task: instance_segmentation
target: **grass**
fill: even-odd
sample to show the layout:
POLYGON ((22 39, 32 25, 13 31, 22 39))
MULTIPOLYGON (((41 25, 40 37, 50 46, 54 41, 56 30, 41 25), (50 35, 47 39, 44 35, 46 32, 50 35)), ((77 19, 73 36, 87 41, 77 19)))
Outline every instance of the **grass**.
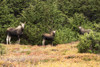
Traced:
POLYGON ((55 46, 48 45, 46 46, 40 46, 34 45, 36 46, 26 45, 21 45, 17 44, 13 45, 5 45, 7 52, 7 53, 1 56, 0 57, 0 67, 3 67, 5 65, 7 67, 8 65, 8 67, 12 66, 17 67, 100 67, 100 55, 98 54, 82 53, 78 53, 77 47, 76 47, 79 42, 71 42, 73 43, 63 44, 59 44, 55 46))

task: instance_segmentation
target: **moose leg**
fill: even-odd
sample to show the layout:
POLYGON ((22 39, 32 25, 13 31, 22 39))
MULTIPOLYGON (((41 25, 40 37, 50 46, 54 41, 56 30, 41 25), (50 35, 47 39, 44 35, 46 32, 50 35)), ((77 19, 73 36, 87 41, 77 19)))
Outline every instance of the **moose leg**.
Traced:
POLYGON ((9 36, 9 42, 11 45, 11 36, 9 36))
POLYGON ((45 39, 43 39, 42 44, 44 47, 45 43, 45 39))
POLYGON ((19 37, 18 44, 20 44, 20 39, 19 37))
POLYGON ((7 35, 6 39, 6 43, 8 46, 9 35, 7 35))
POLYGON ((20 44, 20 36, 18 36, 18 44, 20 44))
POLYGON ((52 45, 53 47, 53 41, 51 41, 52 45))

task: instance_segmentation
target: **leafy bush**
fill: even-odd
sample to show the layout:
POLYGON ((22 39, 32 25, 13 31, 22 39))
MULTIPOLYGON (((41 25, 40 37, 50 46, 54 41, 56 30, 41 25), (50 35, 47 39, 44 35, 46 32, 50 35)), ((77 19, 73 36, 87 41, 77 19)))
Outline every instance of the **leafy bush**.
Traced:
MULTIPOLYGON (((0 42, 5 43, 6 35, 6 29, 9 27, 15 27, 19 25, 19 22, 23 22, 25 21, 27 22, 25 26, 24 34, 21 39, 21 43, 24 44, 41 44, 42 37, 40 36, 44 33, 48 33, 52 30, 57 30, 57 37, 55 43, 63 43, 70 42, 72 40, 77 40, 78 30, 78 26, 83 26, 81 27, 88 28, 93 30, 100 31, 100 26, 99 22, 100 20, 100 11, 99 7, 100 1, 98 0, 79 0, 1 0, 0 3, 0 42), (59 38, 60 34, 62 34, 61 37, 60 36, 59 38), (69 38, 69 40, 65 40, 68 38, 69 38)), ((12 42, 15 42, 15 38, 12 38, 12 42)))
POLYGON ((64 43, 62 44, 67 43, 72 41, 76 41, 77 39, 76 32, 75 32, 68 28, 64 28, 57 30, 55 37, 55 39, 54 43, 57 44, 61 44, 64 43))
POLYGON ((30 4, 30 6, 24 10, 22 11, 21 16, 22 14, 22 19, 20 19, 21 21, 26 20, 27 22, 26 26, 25 27, 24 35, 22 36, 24 36, 23 39, 22 43, 27 44, 41 44, 42 40, 42 34, 51 32, 53 30, 57 30, 65 26, 66 25, 65 22, 66 24, 65 20, 66 22, 66 17, 61 11, 57 9, 57 2, 55 1, 48 0, 52 3, 50 3, 47 1, 48 2, 41 1, 35 4, 38 4, 36 5, 30 4), (27 41, 26 39, 27 37, 27 41))
POLYGON ((90 34, 86 34, 82 36, 81 34, 79 41, 80 39, 80 43, 78 44, 78 48, 79 52, 83 53, 83 52, 96 53, 100 53, 100 33, 98 32, 91 32, 90 34))
POLYGON ((98 32, 100 32, 100 23, 96 24, 96 22, 94 25, 95 29, 94 30, 98 32))
POLYGON ((2 55, 6 53, 5 46, 1 44, 0 45, 0 55, 2 55))
POLYGON ((73 30, 78 32, 79 29, 78 28, 79 26, 83 26, 81 27, 92 29, 93 27, 93 23, 89 21, 88 20, 84 15, 79 13, 75 13, 73 16, 73 17, 68 18, 69 25, 67 26, 73 30))

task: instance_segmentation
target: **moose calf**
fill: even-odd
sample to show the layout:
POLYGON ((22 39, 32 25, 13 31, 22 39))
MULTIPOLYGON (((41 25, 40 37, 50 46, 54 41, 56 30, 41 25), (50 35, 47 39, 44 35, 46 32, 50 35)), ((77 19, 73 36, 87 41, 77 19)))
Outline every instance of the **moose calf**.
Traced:
POLYGON ((91 30, 92 29, 85 29, 80 26, 79 25, 79 29, 81 34, 88 33, 89 34, 91 30))
POLYGON ((50 34, 46 33, 42 35, 43 38, 42 45, 45 45, 45 41, 47 40, 51 41, 53 47, 53 41, 55 36, 55 32, 57 31, 51 31, 51 33, 50 34))

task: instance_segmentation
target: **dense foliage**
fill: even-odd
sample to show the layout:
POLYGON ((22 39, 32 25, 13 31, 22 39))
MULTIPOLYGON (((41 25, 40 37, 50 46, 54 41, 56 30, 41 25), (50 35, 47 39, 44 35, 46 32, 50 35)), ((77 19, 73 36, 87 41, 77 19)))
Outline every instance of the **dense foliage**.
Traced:
POLYGON ((100 33, 96 32, 92 32, 89 34, 85 34, 84 36, 80 36, 80 40, 79 38, 80 42, 78 45, 79 52, 85 52, 96 53, 100 53, 100 33))
POLYGON ((98 32, 100 32, 100 26, 99 28, 100 22, 99 24, 100 20, 100 1, 98 0, 0 0, 0 42, 5 43, 6 37, 6 29, 9 27, 14 27, 18 26, 20 22, 22 22, 26 21, 27 23, 26 22, 24 33, 21 39, 21 43, 24 44, 41 44, 42 39, 41 35, 44 33, 48 33, 52 30, 56 30, 57 31, 54 43, 56 44, 61 43, 65 43, 78 40, 79 30, 78 31, 78 26, 81 26, 85 28, 89 28, 98 32))

